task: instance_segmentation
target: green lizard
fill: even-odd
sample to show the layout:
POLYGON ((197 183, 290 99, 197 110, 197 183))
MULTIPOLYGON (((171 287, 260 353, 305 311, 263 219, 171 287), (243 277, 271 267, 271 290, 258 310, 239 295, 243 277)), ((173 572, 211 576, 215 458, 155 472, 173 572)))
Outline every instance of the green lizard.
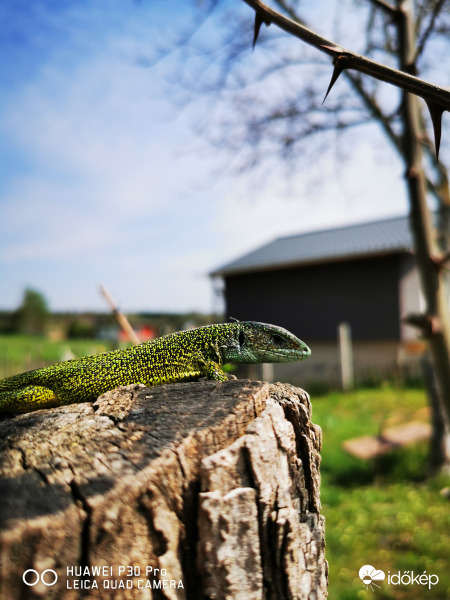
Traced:
POLYGON ((283 328, 258 322, 235 322, 206 326, 170 334, 132 347, 67 361, 0 380, 0 412, 18 413, 96 399, 100 395, 121 385, 141 383, 150 386, 198 379, 202 377, 223 381, 228 378, 222 368, 225 363, 246 364, 270 362, 294 362, 310 357, 310 350, 307 345, 283 328))

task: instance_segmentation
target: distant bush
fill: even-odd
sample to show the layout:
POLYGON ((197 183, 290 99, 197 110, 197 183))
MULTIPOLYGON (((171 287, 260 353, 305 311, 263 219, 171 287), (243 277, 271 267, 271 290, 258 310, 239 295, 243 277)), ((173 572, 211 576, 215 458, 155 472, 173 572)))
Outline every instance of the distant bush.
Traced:
POLYGON ((96 336, 96 330, 94 325, 81 321, 77 321, 70 322, 67 332, 67 337, 70 339, 94 339, 96 336))
POLYGON ((24 293, 22 303, 13 316, 13 330, 19 333, 29 335, 41 335, 44 333, 49 315, 49 311, 46 299, 41 293, 28 287, 24 293))

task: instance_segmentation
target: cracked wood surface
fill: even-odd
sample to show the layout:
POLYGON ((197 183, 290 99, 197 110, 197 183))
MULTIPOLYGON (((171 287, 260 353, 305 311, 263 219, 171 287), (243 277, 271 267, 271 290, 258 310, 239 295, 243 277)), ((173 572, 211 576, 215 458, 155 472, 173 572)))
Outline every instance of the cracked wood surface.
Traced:
POLYGON ((311 423, 309 396, 302 390, 287 385, 237 380, 220 383, 208 381, 155 387, 127 386, 106 394, 93 403, 85 403, 34 412, 0 420, 0 596, 3 600, 37 598, 54 599, 105 598, 280 600, 326 598, 327 565, 324 556, 324 527, 319 498, 320 429, 311 423), (39 583, 29 588, 21 581, 24 570, 32 568, 39 572, 52 568, 59 576, 54 587, 39 583), (140 576, 118 575, 118 566, 140 567, 140 576), (110 580, 134 586, 127 589, 104 589, 110 580), (69 576, 66 567, 77 567, 89 575, 69 576), (162 588, 138 588, 139 579, 162 588), (164 587, 164 580, 182 582, 182 587, 164 587), (92 567, 108 567, 103 574, 92 576, 92 567))

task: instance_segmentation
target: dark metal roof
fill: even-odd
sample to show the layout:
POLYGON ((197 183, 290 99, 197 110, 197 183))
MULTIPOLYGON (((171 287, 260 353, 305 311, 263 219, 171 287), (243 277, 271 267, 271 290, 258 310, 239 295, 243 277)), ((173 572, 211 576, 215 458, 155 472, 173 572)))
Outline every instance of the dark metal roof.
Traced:
POLYGON ((274 269, 319 262, 325 262, 403 252, 412 252, 413 243, 407 216, 372 222, 278 238, 230 263, 212 272, 211 276, 222 276, 259 270, 274 269))

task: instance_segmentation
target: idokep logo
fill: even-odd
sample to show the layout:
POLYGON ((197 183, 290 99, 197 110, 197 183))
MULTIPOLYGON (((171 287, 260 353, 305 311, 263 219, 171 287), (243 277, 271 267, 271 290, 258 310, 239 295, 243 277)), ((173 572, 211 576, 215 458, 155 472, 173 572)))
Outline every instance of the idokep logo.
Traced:
POLYGON ((58 576, 56 572, 52 569, 46 569, 40 573, 34 569, 29 569, 24 572, 22 578, 24 583, 28 586, 34 586, 40 581, 47 586, 52 586, 58 581, 58 576), (45 575, 48 573, 50 575, 45 575))
POLYGON ((381 570, 377 570, 371 565, 365 565, 359 569, 359 576, 366 588, 366 589, 370 588, 373 592, 375 587, 382 587, 376 582, 382 582, 385 578, 385 573, 381 570))
MULTIPOLYGON (((439 582, 439 577, 435 574, 427 574, 426 572, 415 574, 414 571, 399 571, 392 574, 388 570, 387 579, 387 585, 400 585, 404 586, 417 585, 425 586, 429 589, 439 582)), ((386 579, 385 573, 381 570, 377 570, 371 565, 365 565, 359 569, 359 576, 367 590, 369 587, 373 592, 375 587, 381 588, 381 586, 377 584, 380 583, 386 579)))

